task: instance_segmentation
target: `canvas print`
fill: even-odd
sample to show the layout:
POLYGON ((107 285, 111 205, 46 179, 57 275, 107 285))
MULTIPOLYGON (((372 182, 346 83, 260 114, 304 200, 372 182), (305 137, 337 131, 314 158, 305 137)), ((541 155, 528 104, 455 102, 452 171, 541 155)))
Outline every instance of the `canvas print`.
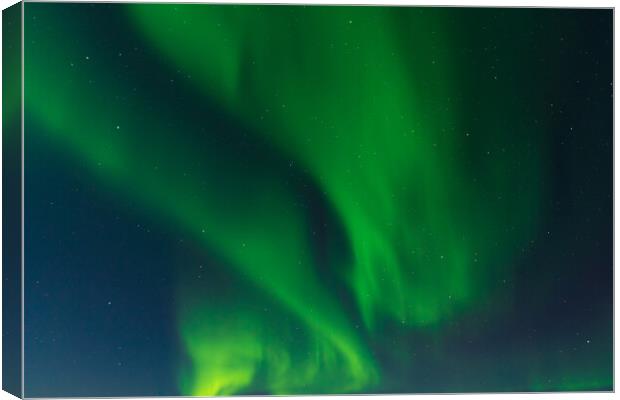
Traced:
MULTIPOLYGON (((15 253, 23 272, 23 326, 23 366, 16 355, 15 370, 26 397, 179 396, 594 391, 613 391, 613 10, 604 9, 485 8, 354 6, 25 2, 15 26, 23 29, 23 98, 4 110, 3 124, 17 123, 4 152, 14 151, 14 182, 14 233, 19 234, 19 214, 23 211, 23 260, 15 253)), ((5 271, 19 264, 4 260, 5 271)))

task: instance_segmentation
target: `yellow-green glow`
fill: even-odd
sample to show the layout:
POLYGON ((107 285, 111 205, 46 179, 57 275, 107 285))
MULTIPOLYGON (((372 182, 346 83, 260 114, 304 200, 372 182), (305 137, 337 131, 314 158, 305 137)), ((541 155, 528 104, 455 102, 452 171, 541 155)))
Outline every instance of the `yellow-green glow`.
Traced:
MULTIPOLYGON (((148 216, 181 232, 215 260, 206 269, 230 274, 231 283, 218 288, 205 272, 197 283, 192 264, 179 268, 176 301, 177 330, 188 364, 181 367, 178 379, 182 394, 202 396, 243 394, 356 393, 382 390, 386 344, 375 346, 397 326, 403 337, 435 333, 439 338, 453 321, 496 310, 489 298, 503 287, 521 251, 532 242, 546 193, 545 134, 544 110, 533 110, 525 123, 514 122, 525 107, 518 81, 493 77, 480 84, 482 96, 471 78, 473 67, 460 68, 469 39, 448 9, 350 7, 295 7, 138 4, 123 6, 124 18, 149 51, 158 56, 169 78, 171 96, 183 93, 206 110, 200 117, 150 101, 165 92, 147 91, 163 86, 159 76, 145 74, 141 84, 122 74, 110 73, 98 57, 86 43, 76 43, 58 20, 29 37, 26 96, 29 119, 45 127, 50 147, 79 164, 120 197, 130 199, 148 216), (510 92, 510 106, 498 103, 510 92), (317 225, 332 235, 317 235, 317 225)), ((502 56, 516 62, 527 43, 502 50, 502 56)), ((408 365, 418 362, 409 352, 398 356, 408 365)))

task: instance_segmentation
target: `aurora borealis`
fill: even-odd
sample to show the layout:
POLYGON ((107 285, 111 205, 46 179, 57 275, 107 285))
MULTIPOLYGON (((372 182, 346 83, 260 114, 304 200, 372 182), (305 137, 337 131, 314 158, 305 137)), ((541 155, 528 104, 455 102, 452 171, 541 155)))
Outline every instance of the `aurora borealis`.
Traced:
POLYGON ((146 4, 26 3, 24 20, 25 66, 25 383, 27 396, 81 396, 390 393, 612 390, 612 10, 146 4))

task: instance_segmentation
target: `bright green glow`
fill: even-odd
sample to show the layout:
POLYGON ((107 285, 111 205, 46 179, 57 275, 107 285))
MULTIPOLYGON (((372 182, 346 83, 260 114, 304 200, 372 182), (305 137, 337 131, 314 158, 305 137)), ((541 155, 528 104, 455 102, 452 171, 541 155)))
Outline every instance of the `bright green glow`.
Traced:
MULTIPOLYGON (((312 262, 306 244, 303 213, 282 183, 269 177, 242 176, 234 158, 226 166, 228 173, 245 182, 236 189, 222 190, 217 176, 207 169, 198 179, 183 175, 192 159, 208 162, 218 154, 219 149, 196 149, 153 145, 159 140, 170 140, 167 131, 161 131, 162 123, 146 109, 135 103, 135 115, 149 115, 149 121, 135 121, 119 106, 107 101, 124 89, 114 81, 99 83, 108 90, 88 103, 75 103, 76 95, 90 92, 87 84, 93 71, 87 49, 77 49, 83 51, 67 58, 55 57, 48 63, 46 55, 35 50, 27 55, 31 61, 27 73, 31 78, 27 87, 28 108, 55 133, 55 140, 82 160, 97 175, 165 215, 227 258, 240 274, 282 302, 289 311, 305 322, 315 348, 308 352, 303 368, 283 371, 272 378, 269 389, 275 392, 314 390, 308 383, 322 373, 329 382, 331 375, 340 378, 323 389, 330 391, 357 391, 375 381, 376 372, 371 359, 348 323, 349 319, 330 295, 322 289, 312 269, 312 262), (81 123, 71 118, 75 113, 90 121, 87 135, 81 123), (148 132, 151 146, 144 149, 139 132, 148 132), (72 73, 63 80, 49 78, 66 73, 69 68, 72 73), (55 101, 49 102, 49 93, 54 93, 55 101), (336 368, 323 368, 332 361, 336 368), (110 116, 119 116, 115 122, 110 123, 110 116)), ((237 390, 250 380, 257 363, 265 356, 269 363, 269 351, 254 339, 247 339, 247 331, 237 333, 234 329, 223 332, 221 337, 213 332, 213 342, 204 343, 205 329, 209 330, 209 310, 201 308, 194 310, 198 322, 190 323, 181 312, 181 332, 196 367, 195 380, 189 386, 188 393, 199 395, 227 394, 237 390), (239 348, 240 359, 228 365, 225 359, 231 347, 239 348)), ((39 38, 43 42, 57 38, 39 38)), ((244 318, 233 313, 230 318, 244 318)))
MULTIPOLYGON (((511 125, 507 113, 488 99, 482 99, 483 121, 465 122, 468 103, 450 96, 460 89, 449 52, 452 40, 450 20, 440 11, 399 10, 376 8, 331 8, 138 5, 127 8, 140 30, 172 66, 185 70, 197 83, 202 95, 223 105, 226 112, 275 147, 281 157, 300 167, 324 193, 344 226, 354 265, 335 265, 355 300, 355 313, 351 314, 320 280, 310 244, 308 217, 281 173, 246 167, 229 154, 223 161, 218 148, 193 148, 181 131, 173 138, 165 123, 175 117, 149 108, 138 97, 122 107, 112 99, 132 84, 106 76, 87 47, 69 47, 65 38, 40 35, 28 50, 27 109, 54 134, 53 142, 76 158, 104 182, 161 215, 226 260, 241 279, 280 307, 277 317, 265 317, 246 303, 220 304, 202 300, 179 284, 179 332, 193 366, 180 378, 183 392, 194 395, 234 394, 253 387, 257 374, 264 373, 262 390, 272 393, 353 392, 372 389, 380 380, 379 368, 363 338, 381 334, 382 321, 395 321, 409 329, 438 326, 459 312, 485 300, 496 278, 511 269, 506 260, 521 246, 536 221, 540 189, 537 178, 540 172, 536 150, 520 171, 512 171, 510 160, 526 149, 512 142, 514 137, 534 138, 539 134, 511 125), (282 336, 297 323, 304 329, 298 344, 282 336), (470 141, 505 151, 497 157, 478 147, 471 151, 470 141), (481 153, 476 166, 464 165, 466 151, 481 153), (510 195, 512 187, 527 186, 518 196, 510 195), (96 90, 88 85, 93 75, 98 81, 96 90), (294 324, 276 318, 290 316, 294 324), (89 102, 76 101, 87 95, 89 102)), ((185 129, 196 132, 202 127, 187 123, 185 129)))

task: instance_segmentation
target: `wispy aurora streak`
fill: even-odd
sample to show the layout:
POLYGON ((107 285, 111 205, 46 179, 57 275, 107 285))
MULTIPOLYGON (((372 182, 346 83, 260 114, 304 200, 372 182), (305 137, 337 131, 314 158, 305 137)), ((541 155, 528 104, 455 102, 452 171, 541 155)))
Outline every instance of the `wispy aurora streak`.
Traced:
MULTIPOLYGON (((181 370, 180 387, 186 395, 225 395, 245 392, 274 394, 356 392, 380 389, 383 369, 372 346, 384 333, 382 327, 395 323, 404 334, 431 329, 438 331, 453 319, 475 307, 493 308, 486 303, 499 278, 512 274, 512 257, 526 244, 536 228, 544 191, 544 117, 541 110, 529 110, 517 80, 500 79, 491 72, 481 89, 458 67, 467 38, 451 13, 443 10, 363 7, 255 7, 251 6, 151 5, 124 5, 128 20, 171 69, 182 71, 187 83, 228 122, 185 119, 186 114, 144 100, 155 94, 137 92, 130 77, 106 70, 98 55, 85 43, 70 39, 74 33, 59 20, 49 20, 49 32, 36 31, 28 48, 26 101, 33 118, 53 132, 50 142, 93 172, 94 176, 166 223, 184 232, 223 260, 219 267, 233 274, 248 292, 241 297, 187 280, 189 266, 180 267, 178 291, 178 331, 192 365, 181 370), (306 191, 288 180, 292 173, 322 197, 323 207, 338 216, 334 225, 344 231, 347 256, 328 250, 318 258, 316 246, 334 246, 329 240, 315 239, 314 210, 301 200, 306 191), (225 139, 232 128, 246 133, 255 144, 252 148, 225 139), (194 147, 192 136, 213 136, 212 147, 194 147), (346 293, 336 292, 320 272, 327 269, 346 293), (530 114, 529 122, 513 122, 527 109, 530 114), (517 162, 526 153, 528 162, 517 162)), ((517 62, 527 43, 516 42, 501 50, 503 58, 517 62)), ((520 59, 520 67, 527 72, 528 63, 520 59)))

